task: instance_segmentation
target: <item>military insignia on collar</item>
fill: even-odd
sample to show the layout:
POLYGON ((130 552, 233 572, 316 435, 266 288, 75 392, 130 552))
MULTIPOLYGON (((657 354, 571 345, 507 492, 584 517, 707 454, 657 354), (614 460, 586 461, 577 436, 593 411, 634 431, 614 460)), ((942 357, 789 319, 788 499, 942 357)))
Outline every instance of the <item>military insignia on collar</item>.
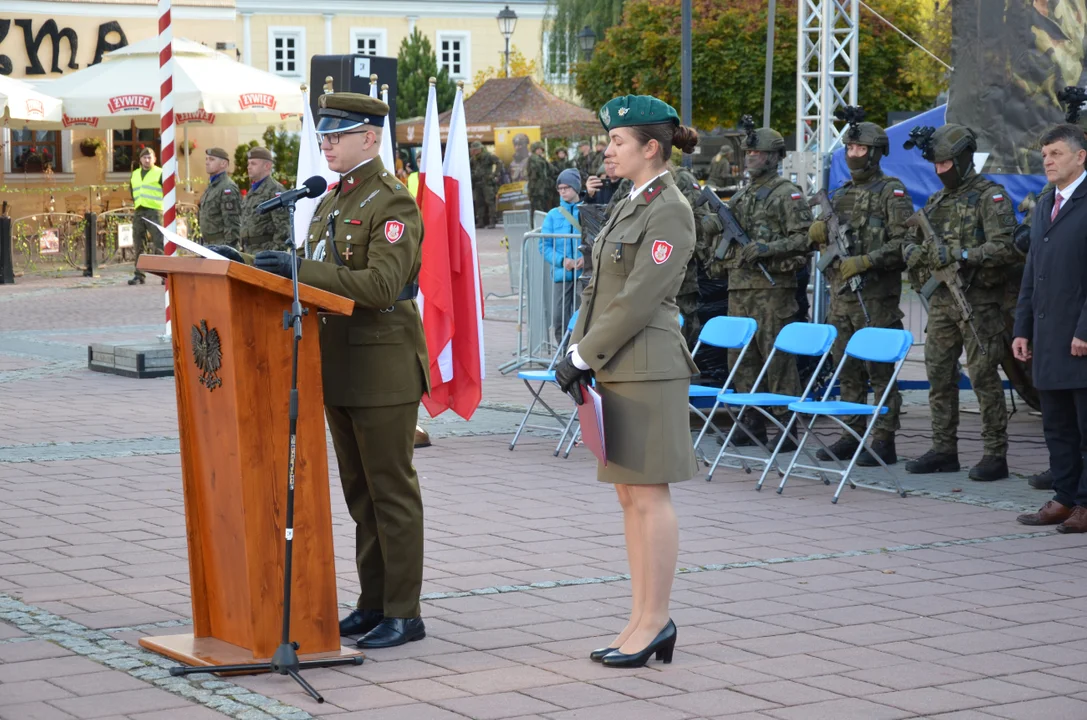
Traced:
POLYGON ((624 117, 630 110, 629 106, 618 109, 618 113, 620 117, 624 117))
POLYGON ((610 125, 610 110, 606 106, 601 109, 600 113, 600 117, 602 121, 605 125, 610 125))
POLYGON ((347 183, 350 185, 353 185, 355 181, 356 180, 352 177, 350 175, 347 179, 347 183))
POLYGON ((397 242, 402 236, 405 227, 403 223, 394 220, 390 220, 386 222, 384 231, 386 239, 391 243, 397 242))
POLYGON ((663 240, 658 240, 653 243, 652 250, 652 256, 654 263, 660 265, 668 260, 673 249, 673 245, 663 240))
POLYGON ((660 184, 652 184, 643 192, 643 196, 648 203, 655 199, 662 187, 660 184))

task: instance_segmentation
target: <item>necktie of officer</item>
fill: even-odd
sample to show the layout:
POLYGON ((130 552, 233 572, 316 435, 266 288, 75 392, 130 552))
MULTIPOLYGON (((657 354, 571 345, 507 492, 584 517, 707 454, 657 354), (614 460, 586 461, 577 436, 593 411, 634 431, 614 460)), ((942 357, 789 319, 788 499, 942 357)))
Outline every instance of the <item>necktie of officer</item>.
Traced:
POLYGON ((1062 203, 1062 196, 1058 191, 1055 195, 1055 200, 1053 209, 1051 213, 1051 222, 1053 222, 1058 214, 1062 203))

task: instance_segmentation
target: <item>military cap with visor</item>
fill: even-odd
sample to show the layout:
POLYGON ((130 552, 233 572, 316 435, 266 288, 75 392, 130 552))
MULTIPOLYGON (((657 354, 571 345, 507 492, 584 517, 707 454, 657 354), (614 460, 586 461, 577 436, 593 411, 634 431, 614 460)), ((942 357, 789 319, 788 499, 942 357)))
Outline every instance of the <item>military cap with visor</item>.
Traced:
POLYGON ((645 95, 627 95, 612 99, 600 109, 598 116, 605 130, 610 132, 612 128, 669 123, 677 127, 680 123, 678 114, 672 106, 654 97, 645 95))
POLYGON ((344 132, 361 128, 383 128, 390 108, 387 104, 368 95, 357 93, 342 92, 321 95, 318 102, 319 107, 316 131, 318 135, 344 132))

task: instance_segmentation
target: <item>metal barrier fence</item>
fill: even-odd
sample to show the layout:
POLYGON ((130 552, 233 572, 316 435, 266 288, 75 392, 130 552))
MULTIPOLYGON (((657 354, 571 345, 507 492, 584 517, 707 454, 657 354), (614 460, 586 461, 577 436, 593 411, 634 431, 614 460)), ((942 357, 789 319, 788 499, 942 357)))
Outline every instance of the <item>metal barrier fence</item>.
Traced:
MULTIPOLYGON (((552 360, 570 315, 576 310, 580 301, 579 284, 576 279, 567 280, 563 272, 560 282, 554 282, 554 272, 557 268, 545 260, 540 250, 540 239, 581 241, 581 234, 543 233, 537 229, 524 233, 517 251, 519 258, 518 283, 517 346, 514 359, 500 366, 499 370, 504 374, 518 370, 526 365, 535 364, 546 367, 552 360), (557 335, 552 328, 558 328, 557 335)), ((510 253, 513 257, 513 243, 511 239, 510 253)))
MULTIPOLYGON (((18 274, 53 272, 67 268, 93 271, 95 267, 131 263, 135 258, 135 245, 123 248, 119 246, 119 228, 123 225, 131 225, 134 212, 133 207, 124 207, 99 213, 42 212, 11 219, 12 268, 18 274), (94 255, 89 254, 88 227, 93 235, 94 255)), ((185 224, 189 237, 194 234, 198 226, 197 217, 198 211, 196 205, 178 205, 178 219, 185 224)))

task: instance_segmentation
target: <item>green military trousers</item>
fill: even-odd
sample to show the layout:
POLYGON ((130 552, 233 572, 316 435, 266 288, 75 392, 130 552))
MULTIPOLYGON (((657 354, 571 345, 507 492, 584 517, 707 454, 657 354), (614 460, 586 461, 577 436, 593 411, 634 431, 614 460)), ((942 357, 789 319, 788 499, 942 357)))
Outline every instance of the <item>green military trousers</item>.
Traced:
POLYGON ((414 436, 418 415, 418 403, 381 407, 325 407, 326 414, 333 441, 345 500, 356 526, 356 561, 361 589, 357 605, 359 609, 382 610, 388 618, 413 618, 419 616, 423 566, 423 509, 418 478, 412 463, 414 436))

